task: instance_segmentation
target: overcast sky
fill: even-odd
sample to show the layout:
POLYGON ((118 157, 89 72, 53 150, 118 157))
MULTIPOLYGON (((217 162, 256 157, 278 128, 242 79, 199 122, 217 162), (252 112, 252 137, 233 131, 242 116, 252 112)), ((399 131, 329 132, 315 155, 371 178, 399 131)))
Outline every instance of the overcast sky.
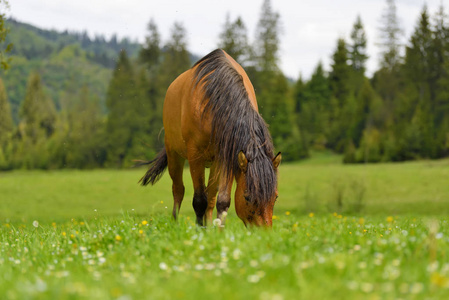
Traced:
MULTIPOLYGON (((254 41, 255 29, 258 21, 263 0, 98 0, 9 0, 10 6, 9 15, 20 21, 46 29, 82 31, 86 30, 90 35, 103 34, 109 37, 115 33, 120 37, 126 37, 143 42, 148 21, 153 17, 165 42, 169 37, 171 27, 175 21, 183 22, 188 34, 188 50, 196 54, 202 56, 217 48, 218 36, 222 30, 226 15, 230 13, 231 19, 241 16, 247 28, 250 41, 254 41)), ((386 0, 271 0, 274 11, 279 12, 283 31, 281 36, 280 65, 286 75, 296 79, 301 72, 304 78, 308 78, 320 59, 324 62, 325 68, 329 68, 330 58, 336 47, 336 42, 339 37, 348 38, 358 13, 361 17, 367 34, 369 55, 368 68, 369 73, 376 69, 378 64, 378 29, 382 12, 386 6, 386 0)), ((449 0, 396 0, 401 25, 405 32, 404 44, 413 31, 422 7, 426 2, 432 16, 442 3, 448 14, 449 0)))

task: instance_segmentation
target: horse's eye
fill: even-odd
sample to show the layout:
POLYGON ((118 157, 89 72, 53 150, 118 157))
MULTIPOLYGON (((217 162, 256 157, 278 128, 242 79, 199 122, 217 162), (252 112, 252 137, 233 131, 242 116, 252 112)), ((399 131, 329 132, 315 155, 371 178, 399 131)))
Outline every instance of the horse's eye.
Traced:
POLYGON ((249 202, 250 200, 249 196, 244 196, 245 200, 249 202))

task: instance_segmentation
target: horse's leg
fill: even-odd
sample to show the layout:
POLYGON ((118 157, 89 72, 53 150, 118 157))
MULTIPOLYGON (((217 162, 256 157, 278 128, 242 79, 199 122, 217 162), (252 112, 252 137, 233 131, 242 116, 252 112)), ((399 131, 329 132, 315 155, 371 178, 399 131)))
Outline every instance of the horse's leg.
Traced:
POLYGON ((169 174, 172 180, 172 191, 174 200, 173 211, 172 213, 175 220, 177 219, 181 205, 184 195, 185 190, 182 177, 185 159, 178 155, 177 153, 171 151, 167 152, 168 158, 168 166, 169 174))
POLYGON ((217 207, 217 216, 221 221, 222 225, 226 224, 225 223, 227 212, 230 206, 231 200, 231 194, 233 179, 232 177, 228 176, 228 178, 225 178, 225 176, 221 176, 219 182, 219 189, 216 207, 217 207))
POLYGON ((204 225, 203 221, 207 206, 207 196, 205 192, 205 163, 203 159, 197 157, 193 159, 189 158, 190 171, 192 179, 194 189, 193 206, 197 219, 197 223, 200 227, 204 225))
POLYGON ((218 188, 219 184, 219 180, 218 175, 216 163, 213 163, 210 169, 210 171, 207 188, 206 187, 207 203, 207 207, 205 215, 207 225, 210 225, 212 221, 212 216, 213 210, 215 206, 218 188))

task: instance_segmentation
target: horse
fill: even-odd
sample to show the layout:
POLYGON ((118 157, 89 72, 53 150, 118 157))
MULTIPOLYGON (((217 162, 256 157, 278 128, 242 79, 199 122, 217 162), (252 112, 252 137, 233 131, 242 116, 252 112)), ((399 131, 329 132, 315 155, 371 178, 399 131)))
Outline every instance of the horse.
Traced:
POLYGON ((215 204, 217 211, 217 216, 223 226, 231 201, 231 191, 234 180, 237 184, 234 197, 236 213, 246 226, 251 225, 271 227, 274 204, 278 197, 277 182, 279 165, 281 161, 281 152, 274 156, 274 147, 267 125, 259 113, 254 89, 244 69, 229 55, 223 50, 217 49, 199 60, 194 66, 177 77, 171 84, 166 93, 163 109, 163 124, 165 132, 164 147, 153 160, 146 162, 149 168, 139 182, 143 185, 154 184, 159 180, 167 166, 172 182, 172 190, 174 202, 172 215, 176 221, 184 196, 183 172, 185 160, 188 160, 194 189, 193 206, 196 216, 196 223, 200 226, 211 223, 215 204), (207 185, 205 185, 205 167, 211 167, 207 185))

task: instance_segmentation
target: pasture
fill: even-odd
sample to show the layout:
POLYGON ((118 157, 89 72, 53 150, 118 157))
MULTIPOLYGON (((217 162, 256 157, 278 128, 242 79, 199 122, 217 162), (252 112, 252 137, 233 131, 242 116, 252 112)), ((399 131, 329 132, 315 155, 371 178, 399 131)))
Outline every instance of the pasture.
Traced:
POLYGON ((171 183, 167 173, 154 187, 141 187, 136 184, 145 170, 37 171, 15 171, 0 174, 0 295, 6 299, 193 299, 209 297, 220 299, 441 299, 449 297, 449 237, 447 212, 449 207, 449 160, 373 165, 340 165, 338 157, 323 155, 304 162, 280 165, 280 196, 276 205, 272 230, 246 229, 236 216, 232 204, 225 228, 199 228, 195 226, 191 200, 193 194, 188 172, 184 172, 186 192, 179 222, 171 221, 171 183))

